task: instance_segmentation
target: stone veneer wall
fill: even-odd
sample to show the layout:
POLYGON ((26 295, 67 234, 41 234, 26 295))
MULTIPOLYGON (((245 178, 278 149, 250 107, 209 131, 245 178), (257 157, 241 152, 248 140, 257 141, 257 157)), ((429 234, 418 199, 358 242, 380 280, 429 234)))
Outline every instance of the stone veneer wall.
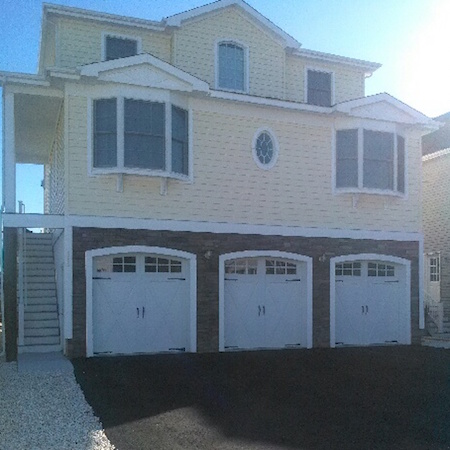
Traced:
POLYGON ((74 228, 73 241, 73 339, 69 341, 67 346, 70 357, 86 356, 86 297, 85 254, 87 250, 117 246, 136 245, 159 246, 197 254, 197 347, 199 352, 218 352, 218 316, 219 254, 248 250, 276 250, 296 253, 313 257, 313 347, 329 347, 330 311, 330 290, 329 263, 330 257, 352 254, 367 253, 375 253, 400 257, 411 261, 411 318, 412 344, 419 344, 422 332, 419 328, 419 285, 418 264, 419 246, 418 242, 385 241, 327 238, 317 238, 208 233, 115 229, 85 228, 74 228), (209 260, 203 257, 208 250, 213 254, 209 260), (325 255, 325 261, 320 257, 325 255))

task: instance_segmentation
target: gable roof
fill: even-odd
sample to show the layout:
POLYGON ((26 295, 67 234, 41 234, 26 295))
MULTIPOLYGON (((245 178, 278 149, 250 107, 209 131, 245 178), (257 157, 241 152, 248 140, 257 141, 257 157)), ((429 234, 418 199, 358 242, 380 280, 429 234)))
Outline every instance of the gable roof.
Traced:
POLYGON ((190 92, 194 91, 208 93, 209 89, 209 84, 182 70, 151 55, 143 53, 138 55, 96 63, 86 65, 79 67, 80 76, 95 77, 103 81, 110 81, 141 86, 158 88, 163 89, 190 92))
POLYGON ((232 6, 237 6, 247 13, 252 19, 277 36, 283 43, 285 48, 296 49, 300 48, 301 44, 295 39, 252 7, 242 0, 220 0, 177 14, 170 16, 165 19, 165 23, 169 26, 174 27, 181 27, 182 22, 199 17, 206 14, 216 12, 232 6))
POLYGON ((338 112, 361 118, 380 120, 385 120, 405 124, 418 125, 422 125, 431 130, 435 130, 439 128, 439 123, 428 117, 397 99, 386 93, 382 93, 349 101, 335 105, 334 110, 338 112))

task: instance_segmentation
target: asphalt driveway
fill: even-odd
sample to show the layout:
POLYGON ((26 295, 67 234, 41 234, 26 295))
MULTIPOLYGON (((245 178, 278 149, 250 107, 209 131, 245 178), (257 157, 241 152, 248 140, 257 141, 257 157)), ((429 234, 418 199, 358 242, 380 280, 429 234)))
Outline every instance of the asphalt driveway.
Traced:
POLYGON ((450 449, 450 350, 416 347, 378 347, 247 352, 214 354, 190 354, 80 359, 73 361, 76 377, 94 411, 100 418, 110 441, 120 450, 171 449, 450 449))

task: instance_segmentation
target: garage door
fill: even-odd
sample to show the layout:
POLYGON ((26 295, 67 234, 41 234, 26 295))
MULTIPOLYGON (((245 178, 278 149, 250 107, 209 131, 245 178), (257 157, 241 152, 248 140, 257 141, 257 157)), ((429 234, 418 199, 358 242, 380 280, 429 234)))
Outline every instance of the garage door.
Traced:
POLYGON ((225 289, 224 308, 224 349, 245 349, 266 348, 305 347, 307 338, 306 263, 302 262, 281 259, 267 258, 244 258, 225 261, 225 289))
POLYGON ((93 354, 121 354, 144 353, 167 351, 183 351, 189 347, 189 279, 187 275, 187 260, 149 254, 123 254, 110 256, 101 256, 94 258, 93 293, 93 354))
POLYGON ((336 345, 366 345, 396 343, 406 343, 407 330, 405 331, 405 302, 407 298, 406 271, 403 265, 390 263, 382 261, 355 261, 338 263, 335 267, 335 284, 336 288, 335 299, 335 339, 336 345))

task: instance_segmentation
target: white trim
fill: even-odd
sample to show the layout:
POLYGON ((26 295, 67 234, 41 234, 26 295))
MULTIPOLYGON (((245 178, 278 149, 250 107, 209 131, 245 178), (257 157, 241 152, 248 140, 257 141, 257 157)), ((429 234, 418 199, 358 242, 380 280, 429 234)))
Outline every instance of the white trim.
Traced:
POLYGON ((101 22, 106 22, 110 25, 112 24, 126 26, 137 27, 150 30, 164 31, 164 24, 160 22, 136 18, 122 16, 106 13, 93 11, 84 9, 44 3, 43 7, 44 7, 43 21, 49 20, 47 19, 48 14, 54 14, 69 17, 100 21, 101 22))
POLYGON ((285 48, 289 48, 296 49, 300 48, 301 44, 280 28, 242 0, 220 0, 215 2, 177 14, 170 16, 165 19, 167 26, 172 27, 180 27, 183 21, 195 18, 201 15, 217 11, 219 10, 233 5, 241 8, 253 18, 259 24, 267 28, 283 41, 285 48))
POLYGON ((424 238, 422 237, 419 241, 419 247, 418 270, 418 274, 419 280, 418 278, 419 292, 419 329, 425 329, 425 314, 424 291, 424 273, 425 269, 424 267, 425 263, 424 252, 424 238))
POLYGON ((391 262, 395 264, 399 264, 405 266, 406 270, 405 280, 407 296, 405 308, 406 315, 403 319, 402 330, 404 332, 405 342, 400 342, 404 344, 411 344, 411 261, 406 259, 389 255, 370 253, 362 253, 360 254, 354 254, 332 257, 330 259, 330 347, 334 349, 336 345, 335 338, 336 305, 335 304, 336 298, 335 267, 336 263, 358 261, 380 261, 391 262))
POLYGON ((279 156, 279 146, 278 141, 274 132, 268 127, 260 127, 255 133, 253 137, 252 144, 252 155, 255 162, 258 167, 263 170, 269 170, 273 168, 276 164, 279 156), (258 138, 263 132, 269 135, 272 141, 273 145, 273 156, 271 160, 268 164, 263 164, 259 159, 256 152, 256 144, 258 138))
POLYGON ((209 91, 209 85, 204 81, 164 61, 149 54, 143 53, 138 55, 90 64, 84 65, 79 67, 81 77, 82 76, 93 77, 97 78, 104 72, 121 69, 125 69, 141 65, 148 65, 168 74, 191 86, 191 90, 208 93, 209 91))
POLYGON ((302 48, 295 50, 292 54, 297 57, 308 58, 318 61, 327 63, 331 63, 350 66, 365 69, 366 73, 366 76, 370 76, 374 71, 381 67, 381 64, 337 55, 302 48))
POLYGON ((137 55, 142 53, 142 38, 138 36, 134 35, 128 35, 113 33, 105 31, 102 31, 101 36, 101 60, 106 62, 106 41, 108 37, 119 39, 135 41, 136 43, 136 47, 137 55))
POLYGON ((249 90, 249 77, 250 73, 249 64, 250 66, 249 57, 249 47, 244 43, 238 40, 231 38, 225 38, 223 39, 216 39, 214 44, 215 52, 215 89, 222 91, 236 93, 244 94, 248 94, 249 90), (243 49, 244 57, 244 90, 237 90, 225 88, 219 85, 219 68, 220 64, 219 57, 219 46, 222 44, 232 44, 239 47, 243 49))
POLYGON ((278 235, 282 236, 305 237, 346 238, 351 239, 390 240, 403 242, 408 241, 419 242, 423 234, 415 232, 370 230, 291 226, 234 223, 197 221, 145 219, 125 217, 73 215, 64 216, 37 214, 10 214, 4 213, 3 217, 4 227, 34 227, 63 228, 65 224, 75 227, 91 227, 107 229, 112 229, 116 228, 175 231, 245 234, 254 234, 266 236, 278 235))
POLYGON ((450 154, 450 148, 446 148, 429 154, 424 155, 422 158, 422 162, 425 162, 450 154))
POLYGON ((5 92, 3 88, 3 173, 2 181, 3 183, 3 199, 2 199, 4 211, 14 213, 16 210, 16 173, 15 142, 15 118, 14 111, 15 107, 14 102, 14 94, 5 92))
POLYGON ((330 98, 331 105, 326 107, 332 107, 335 103, 335 71, 331 70, 321 67, 313 66, 305 66, 304 73, 304 99, 305 103, 314 106, 318 106, 322 108, 324 106, 314 105, 309 103, 308 96, 308 71, 319 72, 329 74, 331 75, 331 100, 330 98))
POLYGON ((271 257, 288 259, 306 263, 307 267, 307 296, 306 300, 307 306, 307 348, 312 348, 313 344, 313 299, 312 295, 313 289, 313 276, 312 272, 313 266, 313 259, 311 257, 289 252, 270 250, 248 250, 244 251, 234 252, 219 255, 219 351, 225 351, 224 340, 225 327, 224 320, 225 295, 224 293, 225 261, 232 259, 243 258, 266 257, 271 257))
POLYGON ((42 75, 38 75, 22 73, 14 72, 0 71, 0 86, 3 86, 7 84, 20 84, 33 86, 46 87, 50 87, 50 82, 45 79, 42 75))
POLYGON ((73 261, 73 227, 67 225, 64 229, 64 305, 63 309, 64 319, 64 327, 63 325, 64 334, 61 338, 63 344, 65 347, 65 339, 73 339, 73 261))
POLYGON ((196 283, 197 275, 197 270, 196 255, 191 253, 162 247, 148 246, 132 245, 130 246, 121 246, 95 249, 86 251, 85 256, 86 284, 86 353, 87 357, 93 356, 93 325, 93 287, 92 283, 93 271, 93 258, 99 256, 111 255, 121 253, 150 253, 185 259, 189 262, 190 312, 190 317, 189 340, 190 347, 188 351, 193 352, 197 352, 197 287, 196 283))

